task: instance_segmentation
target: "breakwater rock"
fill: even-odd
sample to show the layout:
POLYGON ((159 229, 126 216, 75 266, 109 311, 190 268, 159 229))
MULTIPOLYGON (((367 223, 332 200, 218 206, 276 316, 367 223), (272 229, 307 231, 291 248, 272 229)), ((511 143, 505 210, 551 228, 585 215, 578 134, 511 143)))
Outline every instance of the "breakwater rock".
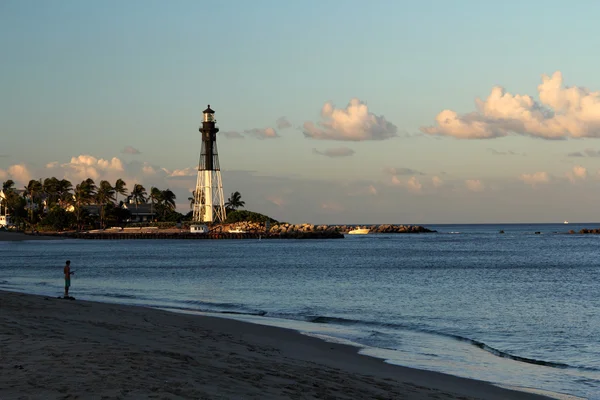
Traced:
MULTIPOLYGON (((422 226, 416 225, 395 225, 391 224, 371 225, 323 225, 301 224, 278 224, 270 227, 269 232, 274 233, 303 232, 334 232, 347 233, 352 230, 361 228, 362 229, 369 229, 369 233, 428 233, 437 232, 434 230, 430 230, 422 226)), ((261 229, 265 229, 263 225, 261 229)))
POLYGON ((576 232, 573 230, 569 230, 569 233, 572 234, 578 233, 581 234, 600 234, 600 228, 596 228, 592 229, 582 229, 578 232, 576 232))
POLYGON ((378 233, 430 233, 435 231, 416 225, 393 225, 389 224, 377 225, 324 225, 302 224, 274 224, 267 228, 264 223, 240 222, 233 224, 219 224, 211 226, 208 233, 191 233, 188 225, 183 225, 179 228, 165 228, 161 229, 155 226, 139 227, 117 227, 77 232, 45 232, 44 236, 50 236, 66 238, 108 240, 133 239, 277 239, 333 239, 342 238, 350 231, 356 229, 369 229, 369 234, 378 233))

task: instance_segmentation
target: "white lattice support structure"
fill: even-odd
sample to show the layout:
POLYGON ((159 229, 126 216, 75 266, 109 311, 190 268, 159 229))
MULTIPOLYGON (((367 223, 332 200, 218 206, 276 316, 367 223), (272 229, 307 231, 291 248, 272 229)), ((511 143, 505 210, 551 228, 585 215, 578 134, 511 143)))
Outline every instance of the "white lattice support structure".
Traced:
POLYGON ((205 223, 218 222, 223 222, 226 218, 222 181, 220 171, 199 170, 198 173, 194 200, 193 215, 193 221, 205 223))

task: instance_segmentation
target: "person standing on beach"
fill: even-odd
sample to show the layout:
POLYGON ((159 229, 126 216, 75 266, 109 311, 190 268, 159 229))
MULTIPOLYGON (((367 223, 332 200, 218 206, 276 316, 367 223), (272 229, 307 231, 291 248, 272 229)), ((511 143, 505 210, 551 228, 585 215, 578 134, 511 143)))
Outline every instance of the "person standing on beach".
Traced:
POLYGON ((74 272, 71 272, 70 267, 70 260, 67 260, 64 268, 65 282, 65 294, 64 296, 65 298, 69 297, 68 292, 69 292, 70 284, 70 275, 74 275, 74 272))

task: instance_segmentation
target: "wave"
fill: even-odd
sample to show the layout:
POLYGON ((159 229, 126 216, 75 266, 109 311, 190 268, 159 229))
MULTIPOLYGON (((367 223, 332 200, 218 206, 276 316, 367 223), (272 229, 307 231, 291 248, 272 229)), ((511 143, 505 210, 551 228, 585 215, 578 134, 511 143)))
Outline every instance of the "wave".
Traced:
POLYGON ((389 323, 389 324, 370 321, 355 320, 337 317, 319 316, 308 316, 307 322, 326 324, 331 323, 341 325, 363 325, 373 327, 392 328, 424 333, 440 336, 464 342, 470 344, 496 356, 520 362, 554 368, 565 369, 575 369, 591 371, 600 371, 600 368, 572 365, 565 363, 543 360, 515 355, 493 347, 481 341, 454 334, 416 327, 407 324, 389 323))
POLYGON ((541 360, 519 356, 508 353, 488 345, 483 342, 468 338, 458 335, 448 334, 444 334, 436 332, 436 334, 440 334, 461 341, 471 344, 488 352, 494 355, 504 358, 511 359, 517 361, 531 364, 547 366, 557 368, 582 368, 580 367, 572 366, 568 364, 556 362, 541 360))
POLYGON ((206 309, 198 308, 182 307, 170 305, 165 307, 161 306, 162 308, 166 308, 171 310, 192 311, 197 312, 217 314, 236 315, 261 316, 265 316, 268 312, 260 310, 254 311, 245 311, 223 310, 206 309))
POLYGON ((99 296, 111 298, 124 299, 138 299, 138 296, 128 294, 116 293, 89 293, 86 295, 95 296, 99 296))

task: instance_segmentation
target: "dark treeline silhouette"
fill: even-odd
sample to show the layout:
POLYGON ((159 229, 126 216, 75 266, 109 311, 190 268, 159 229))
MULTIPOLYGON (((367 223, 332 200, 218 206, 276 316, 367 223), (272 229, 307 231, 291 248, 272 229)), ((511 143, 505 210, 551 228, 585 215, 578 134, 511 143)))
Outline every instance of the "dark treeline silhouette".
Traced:
POLYGON ((2 185, 3 195, 0 199, 0 211, 9 216, 13 225, 20 229, 43 230, 53 230, 102 228, 140 221, 140 214, 135 210, 151 210, 144 214, 144 222, 173 222, 185 220, 191 217, 190 213, 184 216, 176 211, 176 196, 170 189, 162 190, 151 186, 149 194, 143 185, 135 183, 130 193, 123 179, 119 179, 113 184, 103 179, 96 184, 90 177, 74 186, 69 180, 52 177, 47 179, 31 180, 22 188, 17 188, 13 180, 7 180, 2 185), (119 195, 124 196, 119 201, 119 195))

